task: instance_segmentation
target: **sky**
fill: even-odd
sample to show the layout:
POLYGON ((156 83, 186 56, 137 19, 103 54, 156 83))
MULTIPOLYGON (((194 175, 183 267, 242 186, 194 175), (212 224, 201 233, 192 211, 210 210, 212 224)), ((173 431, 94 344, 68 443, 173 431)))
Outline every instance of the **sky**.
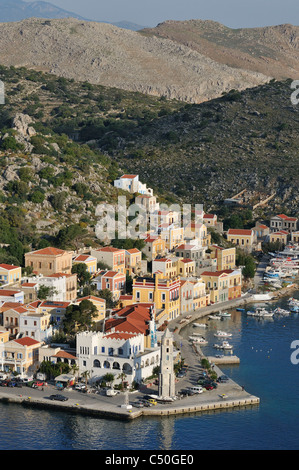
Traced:
POLYGON ((116 22, 125 20, 144 26, 155 26, 159 23, 168 20, 206 19, 217 21, 231 28, 268 26, 289 23, 299 26, 299 0, 293 0, 179 0, 82 0, 49 0, 49 2, 69 11, 76 13, 85 18, 97 21, 116 22))

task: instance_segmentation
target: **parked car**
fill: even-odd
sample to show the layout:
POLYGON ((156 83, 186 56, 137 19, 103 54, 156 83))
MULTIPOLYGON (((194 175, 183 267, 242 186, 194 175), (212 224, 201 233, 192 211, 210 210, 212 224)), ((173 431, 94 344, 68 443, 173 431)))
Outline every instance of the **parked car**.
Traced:
POLYGON ((136 401, 138 402, 133 402, 132 405, 133 406, 137 408, 142 408, 144 407, 144 403, 141 401, 136 401))
POLYGON ((22 384, 20 382, 11 380, 11 381, 8 382, 8 387, 16 387, 21 388, 22 386, 22 384))
POLYGON ((68 397, 63 396, 65 395, 58 394, 54 394, 49 396, 50 400, 63 401, 67 401, 68 399, 68 397))
POLYGON ((180 370, 177 375, 178 378, 181 378, 186 376, 186 371, 184 370, 180 370))
POLYGON ((215 387, 211 384, 208 384, 204 385, 204 388, 207 390, 213 390, 214 388, 215 387))
POLYGON ((179 393, 182 395, 188 396, 192 396, 195 395, 195 392, 191 390, 187 389, 182 389, 179 393))
POLYGON ((31 386, 32 388, 36 388, 40 387, 47 386, 47 383, 43 381, 34 381, 31 386))
POLYGON ((157 405, 157 401, 151 398, 148 400, 149 402, 150 403, 153 405, 157 405))
POLYGON ((78 383, 74 386, 75 390, 77 390, 81 391, 86 389, 86 385, 82 383, 78 383))

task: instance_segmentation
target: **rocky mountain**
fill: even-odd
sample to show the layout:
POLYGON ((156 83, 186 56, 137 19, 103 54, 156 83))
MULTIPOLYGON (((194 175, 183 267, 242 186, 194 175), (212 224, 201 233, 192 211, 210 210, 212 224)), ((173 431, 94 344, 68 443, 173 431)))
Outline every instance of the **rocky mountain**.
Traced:
POLYGON ((48 2, 38 1, 33 1, 31 2, 19 0, 0 0, 0 22, 15 22, 32 17, 43 18, 66 18, 71 17, 79 19, 84 21, 84 18, 72 12, 67 11, 56 6, 48 2))
POLYGON ((66 19, 46 20, 32 18, 20 22, 0 24, 0 64, 18 67, 22 66, 52 73, 58 76, 122 89, 194 103, 198 103, 218 97, 232 89, 241 90, 265 83, 269 80, 268 74, 262 74, 254 71, 239 69, 218 62, 191 48, 168 39, 144 36, 138 32, 121 29, 109 24, 81 21, 70 18, 66 19))
POLYGON ((144 29, 141 33, 147 37, 157 37, 165 39, 170 39, 191 49, 218 63, 244 70, 249 70, 271 76, 277 79, 298 78, 299 74, 299 26, 294 26, 290 24, 256 28, 249 28, 231 29, 217 22, 206 20, 191 20, 187 21, 168 21, 161 23, 154 28, 144 29))

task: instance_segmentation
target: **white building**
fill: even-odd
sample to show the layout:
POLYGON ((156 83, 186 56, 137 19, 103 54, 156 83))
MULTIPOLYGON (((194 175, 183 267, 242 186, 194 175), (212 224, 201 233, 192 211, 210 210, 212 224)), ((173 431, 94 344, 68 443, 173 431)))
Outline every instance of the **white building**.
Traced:
POLYGON ((34 276, 26 278, 22 278, 22 283, 35 283, 37 286, 37 292, 41 286, 49 287, 52 291, 52 294, 47 297, 48 300, 55 301, 63 301, 70 300, 67 297, 67 287, 66 285, 67 281, 67 277, 63 275, 59 276, 46 276, 41 275, 37 276, 34 276))
POLYGON ((53 328, 50 324, 51 314, 44 314, 33 312, 28 311, 19 316, 19 334, 21 337, 24 336, 32 338, 42 343, 47 341, 53 334, 53 328))
POLYGON ((119 179, 115 180, 114 181, 114 186, 118 188, 129 192, 133 194, 136 193, 149 195, 153 196, 153 191, 151 188, 147 188, 146 184, 141 183, 139 180, 139 175, 138 175, 124 174, 126 175, 122 175, 119 179))
POLYGON ((115 383, 121 383, 120 374, 124 373, 126 376, 124 380, 130 384, 134 381, 139 383, 144 379, 152 375, 154 367, 159 366, 160 362, 160 348, 156 347, 148 349, 144 349, 144 335, 127 333, 114 332, 107 334, 99 332, 88 332, 88 331, 77 334, 77 355, 79 363, 79 375, 86 371, 90 372, 90 382, 98 381, 109 372, 115 375, 115 383))

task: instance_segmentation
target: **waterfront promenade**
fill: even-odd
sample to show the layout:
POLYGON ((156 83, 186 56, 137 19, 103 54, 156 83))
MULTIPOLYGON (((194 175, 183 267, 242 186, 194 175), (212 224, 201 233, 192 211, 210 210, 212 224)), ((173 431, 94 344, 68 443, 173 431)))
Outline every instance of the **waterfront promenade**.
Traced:
MULTIPOLYGON (((129 409, 124 405, 127 403, 131 404, 148 394, 157 395, 157 385, 151 384, 144 390, 126 394, 120 393, 114 397, 109 397, 96 393, 83 393, 72 389, 63 391, 63 395, 68 396, 68 401, 64 402, 53 401, 49 399, 49 395, 57 393, 54 385, 49 385, 42 390, 32 389, 25 386, 21 388, 0 387, 0 402, 15 403, 25 406, 53 410, 63 410, 67 412, 78 413, 99 417, 130 420, 144 416, 162 416, 203 412, 227 409, 235 407, 247 407, 259 405, 259 398, 248 393, 239 385, 229 379, 228 382, 219 384, 218 388, 195 395, 181 398, 169 403, 159 403, 151 407, 137 408, 133 406, 129 409)), ((181 351, 181 355, 189 365, 186 377, 182 378, 176 378, 176 395, 182 389, 196 384, 201 368, 201 362, 202 356, 200 348, 195 348, 186 340, 181 337, 179 333, 181 328, 190 322, 218 311, 220 306, 212 305, 185 315, 169 323, 169 329, 173 332, 174 340, 181 351), (185 323, 179 323, 185 318, 185 323)), ((246 295, 241 298, 221 304, 222 310, 244 305, 253 300, 250 295, 246 295)), ((221 376, 221 371, 215 363, 214 370, 221 376)))

